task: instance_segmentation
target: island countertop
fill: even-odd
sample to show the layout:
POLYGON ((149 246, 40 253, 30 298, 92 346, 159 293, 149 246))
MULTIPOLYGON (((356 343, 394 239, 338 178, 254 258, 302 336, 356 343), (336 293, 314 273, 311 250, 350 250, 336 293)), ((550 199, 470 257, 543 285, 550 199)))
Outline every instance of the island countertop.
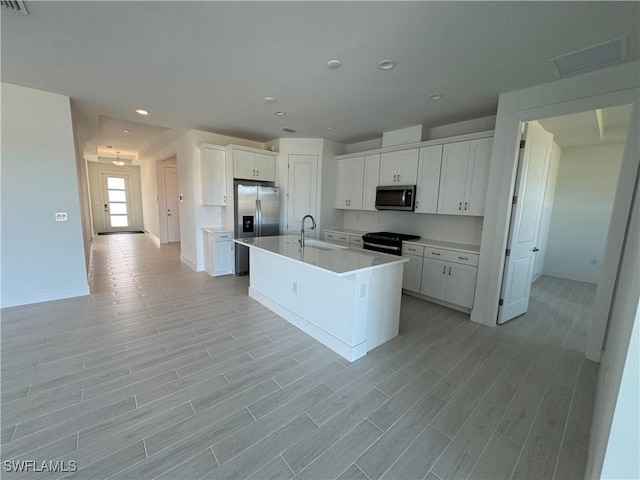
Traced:
POLYGON ((409 261, 408 258, 366 250, 342 247, 311 239, 307 239, 304 250, 301 250, 298 241, 300 237, 293 235, 284 235, 282 236, 274 236, 233 239, 236 243, 252 248, 256 248, 320 269, 333 273, 340 277, 350 275, 364 270, 380 268, 409 261))

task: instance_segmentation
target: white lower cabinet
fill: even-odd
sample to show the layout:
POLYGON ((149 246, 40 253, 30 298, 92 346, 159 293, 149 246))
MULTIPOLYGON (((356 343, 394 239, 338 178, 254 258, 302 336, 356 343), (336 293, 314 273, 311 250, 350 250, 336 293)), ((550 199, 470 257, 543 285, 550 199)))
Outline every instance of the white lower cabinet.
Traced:
POLYGON ((422 275, 422 264, 423 260, 421 256, 419 256, 403 253, 402 257, 408 258, 410 261, 404 264, 403 282, 402 287, 407 290, 416 292, 420 292, 422 275))
POLYGON ((477 267, 473 266, 438 260, 431 258, 423 258, 421 293, 428 296, 467 308, 472 308, 474 299, 477 271, 477 267))
POLYGON ((220 276, 234 273, 234 266, 235 252, 233 238, 233 232, 229 231, 206 231, 205 240, 206 238, 205 253, 205 271, 212 276, 220 276))

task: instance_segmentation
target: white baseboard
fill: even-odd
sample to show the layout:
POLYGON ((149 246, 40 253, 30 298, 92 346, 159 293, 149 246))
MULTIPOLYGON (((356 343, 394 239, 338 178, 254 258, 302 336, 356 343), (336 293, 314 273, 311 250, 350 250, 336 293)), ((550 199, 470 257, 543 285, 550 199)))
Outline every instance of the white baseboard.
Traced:
POLYGON ((147 230, 144 230, 145 234, 151 238, 156 244, 160 245, 160 240, 156 235, 152 233, 147 230))
POLYGON ((7 296, 0 298, 0 308, 5 308, 44 302, 64 299, 89 295, 91 293, 88 285, 85 286, 70 288, 25 294, 7 296))
POLYGON ((598 279, 597 277, 580 274, 569 272, 550 270, 545 269, 543 275, 576 281, 594 284, 598 284, 598 279))
POLYGON ((180 257, 181 261, 192 269, 192 270, 197 271, 196 266, 196 264, 189 259, 183 254, 181 254, 180 257))
POLYGON ((367 342, 365 341, 357 345, 349 346, 332 335, 283 306, 275 302, 253 288, 249 286, 249 296, 286 320, 346 359, 352 362, 366 355, 367 351, 367 342))

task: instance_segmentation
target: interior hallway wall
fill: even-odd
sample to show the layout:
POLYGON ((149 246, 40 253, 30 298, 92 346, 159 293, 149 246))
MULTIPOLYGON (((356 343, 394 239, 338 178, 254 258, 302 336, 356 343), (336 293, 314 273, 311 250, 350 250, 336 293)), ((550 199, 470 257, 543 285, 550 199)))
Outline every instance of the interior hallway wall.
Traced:
POLYGON ((1 220, 1 306, 6 307, 85 295, 89 294, 83 240, 77 165, 69 97, 14 85, 2 83, 1 92, 2 135, 1 150, 2 161, 1 194, 2 215, 1 220), (67 212, 68 221, 56 222, 56 212, 67 212))
POLYGON ((559 164, 555 194, 549 228, 548 245, 544 261, 544 272, 549 275, 574 280, 594 283, 598 282, 620 168, 624 145, 614 144, 580 148, 567 148, 562 151, 562 157, 559 164))

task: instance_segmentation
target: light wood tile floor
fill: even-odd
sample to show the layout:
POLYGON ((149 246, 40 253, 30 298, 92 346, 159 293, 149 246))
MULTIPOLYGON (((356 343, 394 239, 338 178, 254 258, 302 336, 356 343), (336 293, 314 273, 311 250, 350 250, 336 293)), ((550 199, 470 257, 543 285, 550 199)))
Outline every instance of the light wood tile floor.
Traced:
POLYGON ((299 478, 384 479, 564 479, 583 478, 598 365, 583 359, 588 314, 596 290, 594 285, 544 277, 534 284, 529 314, 496 329, 470 323, 465 315, 404 295, 400 336, 351 364, 246 296, 248 278, 230 276, 214 278, 190 270, 179 261, 179 244, 158 246, 145 235, 99 236, 93 246, 90 278, 91 296, 2 310, 2 359, 2 460, 77 461, 76 473, 3 473, 3 478, 58 478, 181 479, 222 478, 282 479, 299 478))

